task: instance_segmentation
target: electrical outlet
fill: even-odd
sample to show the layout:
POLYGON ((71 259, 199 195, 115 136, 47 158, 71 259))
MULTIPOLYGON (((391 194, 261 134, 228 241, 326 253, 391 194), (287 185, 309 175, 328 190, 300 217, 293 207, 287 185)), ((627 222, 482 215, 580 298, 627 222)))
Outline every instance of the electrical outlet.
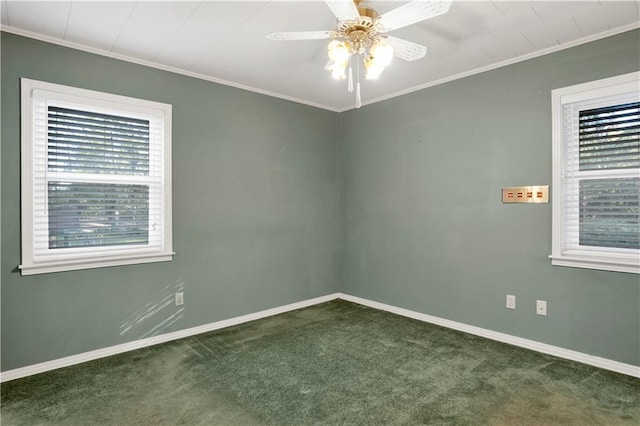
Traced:
POLYGON ((536 303, 536 313, 537 315, 546 316, 547 314, 547 302, 542 300, 537 300, 536 303))
POLYGON ((175 304, 176 306, 180 306, 184 304, 184 299, 183 292, 179 292, 175 293, 175 304))
POLYGON ((507 295, 506 298, 506 308, 511 309, 516 309, 516 299, 515 295, 507 295))

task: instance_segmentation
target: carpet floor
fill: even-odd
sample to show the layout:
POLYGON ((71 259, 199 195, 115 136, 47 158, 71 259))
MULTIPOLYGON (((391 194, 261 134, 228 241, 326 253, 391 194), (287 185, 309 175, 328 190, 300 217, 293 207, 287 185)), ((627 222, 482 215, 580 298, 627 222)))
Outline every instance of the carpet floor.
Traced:
POLYGON ((0 388, 2 425, 332 425, 640 425, 640 379, 595 368, 338 300, 237 326, 3 383, 0 388))

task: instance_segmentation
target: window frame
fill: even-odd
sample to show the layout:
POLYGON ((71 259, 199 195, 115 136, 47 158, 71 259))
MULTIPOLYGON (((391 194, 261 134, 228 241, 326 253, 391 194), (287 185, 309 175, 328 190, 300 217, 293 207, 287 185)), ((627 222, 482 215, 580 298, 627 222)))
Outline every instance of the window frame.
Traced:
MULTIPOLYGON (((24 78, 21 78, 21 250, 22 255, 20 268, 22 276, 27 275, 154 262, 171 261, 174 255, 172 241, 172 191, 171 182, 172 106, 167 104, 24 78), (159 203, 162 209, 161 243, 158 249, 145 245, 91 247, 85 250, 81 248, 63 249, 59 256, 54 253, 43 255, 36 255, 34 242, 36 217, 35 202, 37 191, 35 173, 37 168, 35 157, 37 150, 35 139, 36 124, 34 120, 34 97, 36 93, 48 101, 86 107, 87 111, 106 110, 136 117, 151 117, 162 120, 162 164, 160 168, 162 172, 162 198, 159 203)), ((48 194, 46 184, 41 190, 45 192, 45 201, 48 194)), ((43 167, 48 168, 46 159, 43 167)))
MULTIPOLYGON (((640 97, 640 72, 633 72, 627 74, 552 90, 552 181, 554 190, 552 196, 552 253, 550 257, 552 265, 640 274, 640 249, 621 249, 605 247, 591 247, 583 246, 579 249, 568 248, 564 240, 564 221, 565 209, 570 209, 564 205, 564 170, 566 162, 563 120, 563 105, 628 94, 640 97)), ((614 177, 617 173, 611 171, 601 172, 603 177, 614 177)), ((630 169, 626 174, 631 174, 639 169, 630 169)), ((579 182, 579 178, 575 177, 575 181, 579 182)))

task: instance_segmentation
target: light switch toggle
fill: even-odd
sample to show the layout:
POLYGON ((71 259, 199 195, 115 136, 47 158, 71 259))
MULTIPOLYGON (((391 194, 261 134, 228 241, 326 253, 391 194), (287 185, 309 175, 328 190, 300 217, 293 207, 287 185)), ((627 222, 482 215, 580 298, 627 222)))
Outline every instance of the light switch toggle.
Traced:
POLYGON ((502 203, 549 203, 549 185, 545 186, 531 186, 509 187, 502 188, 502 203))

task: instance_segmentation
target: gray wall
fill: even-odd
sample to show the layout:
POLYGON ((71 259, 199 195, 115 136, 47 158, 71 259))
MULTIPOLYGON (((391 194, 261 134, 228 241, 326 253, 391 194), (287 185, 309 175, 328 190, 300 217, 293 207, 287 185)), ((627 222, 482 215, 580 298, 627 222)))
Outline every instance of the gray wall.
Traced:
POLYGON ((2 371, 139 339, 143 337, 178 330, 328 294, 337 291, 339 264, 340 209, 336 159, 338 135, 337 114, 215 84, 3 33, 1 41, 2 65, 2 214, 1 304, 2 371), (20 261, 19 77, 30 78, 173 104, 173 222, 175 258, 172 262, 107 268, 23 277, 15 270, 20 261), (171 316, 178 311, 170 299, 177 288, 184 288, 185 302, 182 318, 171 324, 171 316))
POLYGON ((551 250, 551 205, 502 205, 499 194, 502 186, 551 184, 551 89, 639 70, 640 37, 635 31, 445 84, 345 113, 344 119, 345 221, 343 292, 373 300, 626 363, 640 365, 640 280, 638 275, 551 266, 548 256, 551 250), (548 317, 535 316, 535 299, 548 300, 548 317), (517 310, 505 309, 505 294, 517 295, 517 310))
POLYGON ((338 291, 627 363, 640 365, 640 282, 637 275, 552 267, 547 257, 550 252, 551 206, 501 205, 499 196, 502 185, 551 184, 550 89, 638 70, 639 31, 629 33, 442 85, 341 115, 3 33, 2 41, 2 261, 2 371, 207 323, 338 291), (173 262, 21 277, 15 268, 20 263, 19 168, 19 76, 171 103, 174 109, 173 155, 174 243, 177 254, 173 262), (167 320, 178 311, 172 304, 158 310, 178 288, 185 288, 185 308, 177 322, 167 320), (549 301, 549 315, 545 318, 533 314, 536 298, 549 301), (517 295, 518 310, 504 309, 506 293, 517 295))

